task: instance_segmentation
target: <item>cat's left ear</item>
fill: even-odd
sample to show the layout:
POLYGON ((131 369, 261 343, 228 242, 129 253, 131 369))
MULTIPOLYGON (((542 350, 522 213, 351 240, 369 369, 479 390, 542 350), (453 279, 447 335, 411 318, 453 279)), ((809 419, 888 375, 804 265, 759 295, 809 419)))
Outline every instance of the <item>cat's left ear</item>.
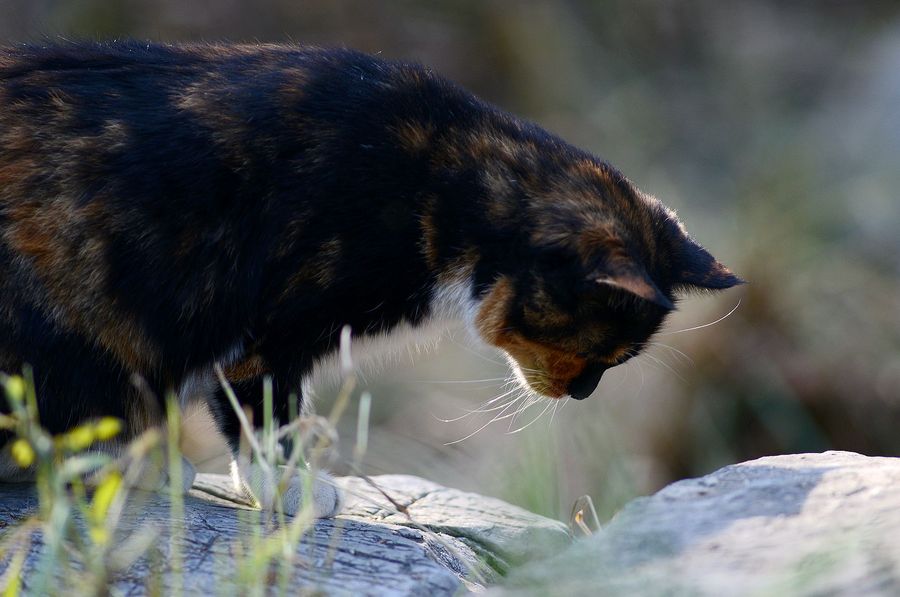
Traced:
POLYGON ((654 282, 643 267, 630 259, 607 262, 604 267, 596 269, 588 277, 590 284, 596 288, 612 288, 629 293, 644 300, 648 301, 668 310, 674 309, 674 304, 659 288, 654 282))
POLYGON ((687 237, 681 248, 680 254, 674 276, 676 286, 701 288, 706 289, 727 289, 745 282, 717 260, 701 246, 687 237))

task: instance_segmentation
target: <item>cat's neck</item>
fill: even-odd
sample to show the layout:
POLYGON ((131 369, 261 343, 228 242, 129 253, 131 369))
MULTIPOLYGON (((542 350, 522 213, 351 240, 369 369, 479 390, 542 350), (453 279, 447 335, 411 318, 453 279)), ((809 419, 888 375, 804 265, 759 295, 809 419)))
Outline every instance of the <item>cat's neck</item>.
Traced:
POLYGON ((416 356, 434 349, 444 337, 458 329, 467 331, 472 330, 477 307, 472 291, 471 276, 459 271, 457 276, 437 281, 432 289, 426 315, 412 320, 405 318, 389 327, 375 331, 363 329, 343 336, 343 341, 349 343, 349 351, 343 350, 340 343, 317 360, 302 382, 304 395, 312 394, 317 386, 338 384, 347 373, 347 363, 342 361, 342 354, 349 355, 352 370, 366 372, 379 371, 387 364, 412 364, 416 356))

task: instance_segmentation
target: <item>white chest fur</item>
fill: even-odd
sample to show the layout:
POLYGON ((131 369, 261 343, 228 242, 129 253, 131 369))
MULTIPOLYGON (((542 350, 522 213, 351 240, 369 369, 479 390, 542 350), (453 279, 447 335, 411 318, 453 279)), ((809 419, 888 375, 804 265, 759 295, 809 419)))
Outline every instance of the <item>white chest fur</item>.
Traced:
MULTIPOLYGON (((357 334, 351 329, 349 355, 353 368, 363 372, 376 370, 406 358, 413 359, 415 354, 434 347, 451 326, 463 322, 470 331, 474 329, 474 321, 477 310, 477 302, 472 297, 470 280, 466 277, 454 282, 438 285, 433 292, 428 317, 414 325, 404 321, 387 332, 375 334, 357 334)), ((342 363, 340 351, 328 355, 319 360, 303 382, 304 395, 308 395, 311 387, 327 384, 339 383, 348 363, 342 363)))

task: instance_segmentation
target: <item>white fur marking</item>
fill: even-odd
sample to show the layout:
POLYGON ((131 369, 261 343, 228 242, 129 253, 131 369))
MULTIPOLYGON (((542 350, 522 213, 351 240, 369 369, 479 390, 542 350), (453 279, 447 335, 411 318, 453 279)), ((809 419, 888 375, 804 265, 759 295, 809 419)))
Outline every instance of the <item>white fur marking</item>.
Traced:
MULTIPOLYGON (((279 468, 273 475, 268 475, 258 463, 243 464, 234 459, 231 463, 231 476, 235 491, 247 494, 260 508, 271 511, 274 507, 278 480, 277 476, 284 474, 283 468, 279 468)), ((343 504, 342 495, 330 476, 322 472, 317 472, 311 481, 313 512, 316 518, 330 518, 340 512, 343 504)), ((308 472, 304 470, 295 470, 294 474, 281 496, 284 514, 293 516, 299 512, 303 505, 308 472)))
MULTIPOLYGON (((405 321, 400 323, 386 333, 355 335, 351 343, 350 352, 354 367, 360 371, 376 370, 408 350, 411 357, 413 348, 418 353, 434 347, 453 323, 463 322, 470 334, 478 335, 474 324, 477 313, 477 302, 471 297, 471 282, 468 275, 461 275, 451 283, 436 286, 432 293, 429 316, 415 326, 405 321)), ((325 383, 332 384, 340 383, 343 369, 346 365, 341 363, 338 350, 319 360, 304 380, 303 386, 304 398, 309 396, 311 388, 325 383)))

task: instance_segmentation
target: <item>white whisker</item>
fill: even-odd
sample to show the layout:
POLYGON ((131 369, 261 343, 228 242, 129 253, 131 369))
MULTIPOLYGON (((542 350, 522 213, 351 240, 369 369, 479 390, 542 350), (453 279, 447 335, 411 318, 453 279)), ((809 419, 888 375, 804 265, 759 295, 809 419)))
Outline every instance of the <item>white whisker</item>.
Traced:
POLYGON ((657 336, 664 336, 702 329, 719 323, 733 314, 738 309, 741 304, 741 299, 739 299, 737 303, 727 314, 712 322, 705 324, 671 332, 658 333, 657 336))
POLYGON ((559 400, 555 400, 553 409, 551 413, 550 419, 547 427, 552 427, 554 420, 556 414, 559 407, 560 402, 563 402, 568 399, 561 399, 559 400))
POLYGON ((676 348, 664 343, 658 342, 648 342, 646 346, 656 346, 664 348, 668 350, 676 355, 681 357, 692 365, 694 364, 693 358, 688 355, 684 352, 676 348))
POLYGON ((451 422, 455 422, 474 414, 488 412, 492 412, 502 407, 502 405, 497 407, 487 408, 490 405, 508 396, 517 390, 519 388, 514 388, 494 398, 489 400, 477 408, 472 410, 467 410, 467 412, 459 417, 448 419, 442 419, 435 416, 435 418, 439 421, 447 423, 451 422))
MULTIPOLYGON (((495 421, 499 419, 496 416, 490 420, 486 423, 471 433, 464 437, 444 444, 445 446, 449 446, 466 440, 474 436, 495 421)), ((509 402, 499 414, 501 415, 508 409, 522 398, 522 395, 519 395, 513 400, 509 402)))
POLYGON ((551 407, 555 401, 549 401, 546 407, 533 419, 528 423, 514 430, 508 432, 509 435, 514 434, 519 432, 525 429, 533 424, 545 414, 551 407))
POLYGON ((462 343, 458 342, 450 336, 450 342, 461 348, 465 351, 481 359, 491 363, 503 366, 507 366, 507 364, 490 358, 476 351, 462 343))
POLYGON ((523 414, 534 405, 539 403, 544 398, 538 395, 531 394, 525 402, 523 406, 516 411, 511 417, 509 422, 508 431, 512 429, 518 419, 519 416, 523 414))
POLYGON ((495 382, 508 381, 509 377, 499 377, 497 378, 488 378, 473 380, 408 380, 413 383, 432 384, 469 384, 495 382))
POLYGON ((684 382, 687 382, 682 375, 678 373, 675 369, 661 359, 654 355, 647 352, 640 356, 648 358, 657 363, 668 370, 673 374, 679 379, 684 382))

